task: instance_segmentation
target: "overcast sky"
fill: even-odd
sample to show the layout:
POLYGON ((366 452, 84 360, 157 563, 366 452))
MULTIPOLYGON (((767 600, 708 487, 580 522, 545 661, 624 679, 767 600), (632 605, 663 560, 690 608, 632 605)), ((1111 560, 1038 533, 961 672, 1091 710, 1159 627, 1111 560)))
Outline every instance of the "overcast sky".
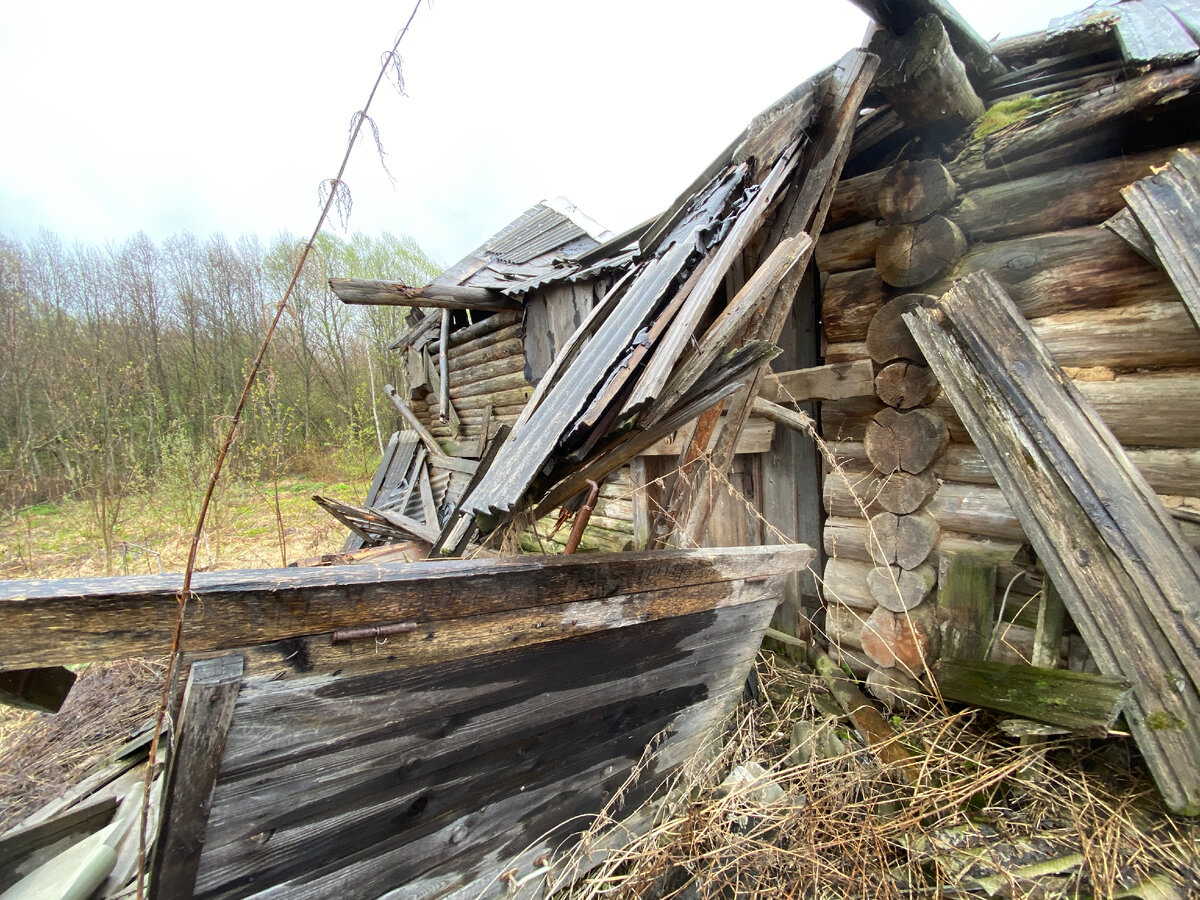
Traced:
MULTIPOLYGON (((764 106, 859 43, 868 22, 847 0, 742 0, 719 4, 696 0, 508 0, 439 0, 422 6, 402 47, 408 97, 381 90, 372 109, 397 186, 390 185, 369 139, 359 145, 346 177, 355 199, 350 231, 410 233, 436 261, 451 264, 538 200, 564 194, 603 225, 619 231, 662 209, 764 106)), ((115 242, 142 229, 157 240, 178 231, 273 236, 284 229, 307 235, 316 219, 318 183, 337 172, 352 113, 362 105, 385 52, 411 10, 411 1, 352 0, 322 5, 221 0, 202 3, 48 1, 8 5, 0 38, 0 233, 23 239, 46 227, 69 241, 115 242)), ((957 0, 959 9, 985 38, 1042 30, 1052 18, 1086 5, 1078 0, 957 0)))

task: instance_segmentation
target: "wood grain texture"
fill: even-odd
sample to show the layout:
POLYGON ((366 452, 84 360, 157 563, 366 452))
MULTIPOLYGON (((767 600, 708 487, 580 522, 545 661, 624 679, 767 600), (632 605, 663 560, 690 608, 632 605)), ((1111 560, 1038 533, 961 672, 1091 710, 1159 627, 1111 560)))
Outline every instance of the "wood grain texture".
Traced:
POLYGON ((1172 159, 1169 166, 1130 186, 1122 192, 1142 229, 1153 244, 1158 257, 1181 295, 1196 324, 1200 327, 1200 160, 1192 148, 1182 148, 1172 159))
POLYGON ((1168 805, 1177 810, 1200 810, 1200 614, 1195 599, 1200 593, 1200 560, 1095 412, 1052 360, 998 283, 980 278, 961 282, 940 305, 954 327, 954 339, 926 312, 913 313, 910 323, 981 452, 989 463, 1103 672, 1128 679, 1134 689, 1125 714, 1168 805))
POLYGON ((151 897, 162 900, 192 896, 205 842, 213 792, 224 753, 242 679, 243 663, 240 656, 232 655, 198 662, 190 670, 176 727, 166 784, 162 831, 156 843, 151 874, 151 897))
MULTIPOLYGON (((221 649, 391 622, 426 621, 536 607, 548 597, 567 602, 680 585, 796 571, 811 559, 812 550, 785 546, 723 550, 673 551, 647 558, 646 554, 615 554, 600 565, 584 557, 435 561, 410 564, 368 564, 288 570, 253 570, 198 574, 193 581, 194 605, 185 619, 182 646, 193 651, 221 649), (464 596, 461 586, 464 578, 472 579, 472 596, 464 596)), ((160 654, 171 646, 176 599, 181 575, 4 582, 0 587, 0 609, 8 626, 0 634, 0 656, 6 667, 25 668, 51 661, 80 662, 160 654)))
MULTIPOLYGON (((481 891, 530 847, 561 850, 620 789, 650 744, 665 740, 621 798, 632 807, 680 764, 739 691, 757 642, 779 596, 572 639, 404 669, 345 676, 323 667, 283 683, 264 676, 250 681, 241 695, 214 803, 197 897, 241 896, 274 889, 296 897, 373 897, 404 885, 405 896, 432 897, 459 891, 481 891)), ((504 885, 493 883, 488 896, 504 894, 504 885)))

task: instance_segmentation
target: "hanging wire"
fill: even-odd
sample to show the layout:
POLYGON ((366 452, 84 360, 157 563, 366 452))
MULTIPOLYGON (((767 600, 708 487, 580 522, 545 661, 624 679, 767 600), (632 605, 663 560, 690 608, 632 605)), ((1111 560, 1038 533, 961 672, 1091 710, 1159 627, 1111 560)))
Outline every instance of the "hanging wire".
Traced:
POLYGON ((177 613, 173 639, 149 753, 150 765, 142 800, 139 830, 137 892, 137 900, 145 900, 146 881, 147 830, 155 761, 167 711, 188 601, 194 596, 191 585, 206 518, 226 457, 236 435, 242 414, 272 338, 318 237, 332 210, 336 208, 345 220, 349 214, 350 195, 343 179, 353 149, 365 123, 369 122, 382 160, 377 128, 368 113, 379 86, 391 70, 401 92, 403 88, 398 49, 424 0, 417 0, 390 51, 383 56, 380 70, 362 109, 355 113, 345 153, 336 176, 321 184, 322 208, 312 233, 301 253, 290 281, 281 299, 248 374, 245 385, 221 446, 203 498, 189 550, 182 586, 177 596, 177 613))

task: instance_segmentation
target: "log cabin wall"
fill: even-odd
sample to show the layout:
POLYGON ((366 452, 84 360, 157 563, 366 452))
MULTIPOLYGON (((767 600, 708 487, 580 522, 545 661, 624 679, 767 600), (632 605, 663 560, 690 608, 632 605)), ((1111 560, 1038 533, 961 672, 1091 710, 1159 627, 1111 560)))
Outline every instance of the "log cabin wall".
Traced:
MULTIPOLYGON (((996 49, 1011 70, 984 98, 990 112, 946 144, 921 137, 876 95, 881 108, 865 115, 815 256, 822 276, 821 333, 825 363, 870 360, 876 371, 875 394, 821 404, 820 429, 840 464, 823 468, 825 630, 843 658, 858 675, 902 681, 939 649, 936 593, 939 565, 953 554, 973 554, 997 564, 997 604, 1007 619, 992 647, 992 659, 1029 663, 1042 574, 1005 499, 900 319, 900 312, 943 293, 956 277, 986 269, 1004 285, 1055 358, 1094 406, 1198 547, 1200 530, 1191 511, 1200 505, 1200 334, 1169 278, 1102 223, 1124 208, 1121 189, 1163 165, 1178 148, 1200 142, 1200 120, 1194 104, 1168 96, 1155 116, 1112 118, 1085 132, 1056 136, 1054 116, 1044 115, 1042 149, 997 166, 994 153, 1016 137, 1031 142, 1024 120, 1042 107, 1077 102, 1118 80, 1121 54, 1112 35, 1078 34, 1071 38, 1023 38, 996 49)), ((1078 637, 1062 641, 1062 661, 1077 669, 1088 665, 1078 637)), ((1132 95, 1146 75, 1130 75, 1118 89, 1132 95)), ((1160 73, 1160 91, 1177 76, 1160 73)))

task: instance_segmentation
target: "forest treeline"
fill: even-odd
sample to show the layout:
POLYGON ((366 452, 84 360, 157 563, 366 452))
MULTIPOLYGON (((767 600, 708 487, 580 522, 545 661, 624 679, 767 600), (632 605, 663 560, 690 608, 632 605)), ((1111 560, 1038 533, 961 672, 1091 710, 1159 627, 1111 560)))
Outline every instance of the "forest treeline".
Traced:
MULTIPOLYGON (((45 231, 29 241, 0 240, 0 498, 9 509, 68 494, 91 498, 102 521, 116 518, 113 503, 138 484, 151 485, 173 467, 201 477, 245 383, 247 371, 294 270, 303 242, 285 234, 264 245, 257 237, 177 235, 157 243, 143 234, 103 247, 65 244, 45 231)), ((395 415, 373 405, 380 386, 403 381, 402 359, 386 349, 402 329, 403 308, 345 306, 328 290, 328 277, 383 278, 424 285, 439 270, 411 238, 321 235, 274 337, 240 431, 234 464, 250 475, 277 474, 305 455, 351 446, 376 447, 378 427, 390 432, 395 415)))

